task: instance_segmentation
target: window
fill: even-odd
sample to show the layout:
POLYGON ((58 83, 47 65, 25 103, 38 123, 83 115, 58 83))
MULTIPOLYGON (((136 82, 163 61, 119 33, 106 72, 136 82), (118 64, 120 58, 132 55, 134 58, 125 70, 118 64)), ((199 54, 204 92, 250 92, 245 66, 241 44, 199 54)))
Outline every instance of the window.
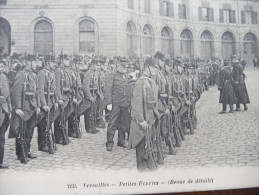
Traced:
POLYGON ((153 39, 154 33, 152 27, 148 24, 146 24, 143 29, 143 49, 144 55, 151 55, 154 50, 154 44, 153 39))
POLYGON ((0 5, 6 5, 7 4, 7 0, 0 0, 0 5))
POLYGON ((36 23, 34 30, 34 52, 38 54, 47 55, 52 53, 53 51, 53 30, 52 26, 49 21, 44 20, 40 20, 40 21, 36 23))
POLYGON ((199 20, 202 21, 214 21, 214 15, 213 8, 201 7, 199 7, 199 20))
POLYGON ((241 11, 241 23, 244 24, 249 24, 247 25, 252 24, 258 24, 258 19, 257 12, 249 11, 241 11))
POLYGON ((167 57, 172 57, 173 55, 173 43, 172 32, 170 28, 168 27, 164 27, 161 32, 161 48, 162 54, 163 52, 166 56, 167 57))
POLYGON ((81 21, 79 24, 79 52, 82 53, 94 54, 95 52, 96 39, 95 36, 95 24, 90 20, 86 20, 88 19, 81 21))
POLYGON ((150 0, 144 0, 144 9, 145 13, 151 13, 150 4, 150 0))
POLYGON ((185 4, 179 4, 179 19, 187 19, 186 6, 185 4))
POLYGON ((221 9, 219 10, 220 12, 220 22, 223 23, 236 23, 236 17, 235 10, 225 9, 221 9))
POLYGON ((134 0, 128 0, 128 8, 130 9, 134 9, 134 3, 133 5, 134 0))
POLYGON ((134 25, 133 21, 129 21, 127 24, 126 30, 127 32, 127 39, 126 37, 127 45, 127 53, 129 57, 136 55, 136 51, 138 50, 137 45, 137 32, 135 24, 134 25))
POLYGON ((173 7, 173 3, 171 3, 168 1, 166 1, 160 0, 160 15, 162 16, 173 17, 174 15, 173 7))

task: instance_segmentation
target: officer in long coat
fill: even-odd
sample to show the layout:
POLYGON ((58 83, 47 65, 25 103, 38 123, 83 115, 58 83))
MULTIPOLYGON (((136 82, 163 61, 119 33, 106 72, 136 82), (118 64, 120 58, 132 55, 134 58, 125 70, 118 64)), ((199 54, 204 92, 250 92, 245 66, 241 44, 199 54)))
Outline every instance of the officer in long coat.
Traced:
POLYGON ((4 156, 5 134, 5 132, 6 132, 9 125, 9 121, 10 113, 12 108, 11 105, 9 87, 9 83, 8 79, 4 73, 5 71, 6 62, 1 60, 0 61, 0 169, 4 169, 9 167, 7 166, 9 165, 3 164, 4 156))
POLYGON ((112 74, 106 76, 104 91, 104 100, 105 104, 109 110, 111 110, 109 118, 107 133, 107 141, 106 143, 107 151, 111 151, 114 143, 113 139, 115 134, 115 131, 118 130, 118 139, 117 146, 122 147, 127 147, 125 144, 125 132, 122 128, 122 126, 126 126, 127 131, 129 132, 130 123, 122 124, 120 123, 124 121, 130 121, 130 117, 129 108, 130 104, 129 99, 129 95, 127 92, 128 81, 127 68, 127 64, 126 59, 119 59, 116 72, 110 73, 112 74), (121 119, 126 118, 126 120, 121 119))
POLYGON ((132 149, 132 148, 136 148, 137 167, 139 171, 143 171, 146 167, 153 170, 157 167, 155 147, 156 147, 157 121, 159 113, 158 112, 158 89, 156 84, 152 78, 156 74, 154 66, 156 62, 152 59, 147 59, 144 64, 145 68, 144 67, 143 75, 137 80, 133 94, 133 98, 131 102, 131 106, 132 108, 131 113, 131 117, 132 117, 130 130, 129 143, 128 147, 132 149))
POLYGON ((40 115, 40 103, 37 90, 38 86, 38 79, 36 73, 38 66, 39 61, 37 60, 35 56, 31 56, 30 60, 24 70, 18 72, 15 77, 14 84, 11 90, 10 95, 13 108, 13 111, 10 124, 9 138, 16 138, 16 153, 21 163, 26 163, 27 161, 21 154, 21 149, 18 143, 18 137, 22 129, 20 129, 21 120, 23 120, 24 124, 25 140, 26 144, 25 153, 26 157, 31 158, 36 158, 37 156, 30 151, 31 145, 31 141, 33 136, 34 128, 39 120, 40 115), (23 101, 23 93, 26 95, 23 101))
POLYGON ((226 113, 227 104, 231 105, 230 106, 230 113, 233 113, 233 103, 234 105, 236 101, 235 96, 235 94, 233 86, 232 72, 230 67, 229 66, 229 62, 226 61, 224 64, 224 67, 221 68, 219 76, 219 82, 218 89, 220 92, 220 96, 219 103, 222 103, 223 105, 223 110, 219 113, 222 114, 226 113))
POLYGON ((243 104, 244 106, 244 110, 247 111, 248 109, 247 104, 250 103, 249 97, 248 94, 246 87, 245 80, 245 74, 243 73, 243 69, 239 62, 236 58, 233 58, 231 62, 232 62, 233 68, 233 73, 232 73, 234 89, 236 98, 236 111, 240 111, 240 104, 243 104))

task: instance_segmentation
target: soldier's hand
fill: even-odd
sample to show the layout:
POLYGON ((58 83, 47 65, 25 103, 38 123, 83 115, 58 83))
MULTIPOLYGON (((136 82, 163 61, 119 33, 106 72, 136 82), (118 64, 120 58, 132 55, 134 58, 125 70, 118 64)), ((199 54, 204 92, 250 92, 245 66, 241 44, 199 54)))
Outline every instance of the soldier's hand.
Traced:
POLYGON ((176 110, 175 106, 171 106, 172 113, 173 112, 177 111, 176 110))
POLYGON ((107 106, 107 110, 111 111, 112 109, 112 104, 108 104, 107 106))
POLYGON ((170 113, 169 109, 166 109, 165 112, 166 115, 169 115, 170 113))
POLYGON ((140 123, 141 128, 144 130, 148 130, 149 128, 149 126, 147 122, 146 121, 142 121, 144 122, 140 123))
POLYGON ((16 109, 15 112, 19 117, 23 118, 24 114, 22 110, 20 109, 16 109))
POLYGON ((59 106, 59 104, 57 103, 55 103, 55 110, 58 110, 59 106))
POLYGON ((46 112, 49 112, 50 111, 50 107, 48 106, 43 106, 43 110, 46 112))
POLYGON ((188 99, 186 102, 187 105, 191 105, 191 103, 188 99))
POLYGON ((58 104, 62 105, 63 104, 63 100, 58 100, 58 104))
POLYGON ((90 100, 92 103, 96 101, 95 100, 92 96, 90 99, 90 100))
POLYGON ((37 108, 36 110, 36 114, 39 115, 41 111, 40 108, 37 108))
POLYGON ((73 103, 77 104, 78 102, 76 98, 74 98, 73 101, 73 103))
POLYGON ((12 105, 10 104, 9 103, 8 108, 9 112, 13 111, 12 110, 12 105))

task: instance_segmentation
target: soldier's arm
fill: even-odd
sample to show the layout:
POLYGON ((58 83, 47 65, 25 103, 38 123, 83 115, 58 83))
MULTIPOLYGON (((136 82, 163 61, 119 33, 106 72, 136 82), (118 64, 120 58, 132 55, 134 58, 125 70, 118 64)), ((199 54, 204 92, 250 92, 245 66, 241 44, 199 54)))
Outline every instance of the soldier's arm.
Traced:
POLYGON ((85 95, 88 100, 92 99, 93 98, 90 91, 90 87, 91 75, 89 73, 85 73, 83 80, 83 90, 85 95))
POLYGON ((63 100, 63 98, 61 94, 61 88, 60 84, 61 78, 61 70, 60 69, 56 69, 55 73, 55 77, 56 91, 56 95, 58 100, 63 100))
POLYGON ((131 109, 132 107, 131 114, 132 118, 134 118, 140 123, 142 123, 144 121, 143 108, 142 101, 143 103, 143 87, 144 83, 143 81, 139 79, 136 83, 135 86, 133 93, 133 97, 131 103, 131 109))
POLYGON ((17 109, 21 109, 22 107, 22 95, 24 83, 26 79, 25 75, 21 72, 18 72, 14 80, 14 84, 12 88, 10 96, 11 98, 12 105, 14 110, 17 109))
POLYGON ((112 104, 112 92, 113 82, 113 78, 114 78, 112 73, 107 73, 105 76, 104 89, 103 94, 104 92, 104 103, 105 105, 112 104))
POLYGON ((42 70, 38 72, 38 90, 40 102, 42 107, 45 106, 47 106, 47 102, 46 101, 44 92, 45 78, 45 74, 44 70, 42 70))
POLYGON ((41 104, 39 94, 39 87, 38 89, 39 85, 38 78, 36 74, 35 75, 36 79, 35 77, 36 87, 36 101, 38 109, 40 106, 41 108, 41 104))

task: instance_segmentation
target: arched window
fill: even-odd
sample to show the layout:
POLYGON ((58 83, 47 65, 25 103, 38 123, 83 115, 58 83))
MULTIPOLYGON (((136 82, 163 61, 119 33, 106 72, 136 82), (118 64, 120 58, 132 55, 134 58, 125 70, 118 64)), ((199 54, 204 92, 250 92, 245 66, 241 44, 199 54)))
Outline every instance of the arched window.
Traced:
POLYGON ((0 48, 4 48, 4 49, 6 53, 10 53, 11 51, 11 28, 9 22, 5 19, 0 17, 0 48))
POLYGON ((86 19, 79 23, 79 53, 88 54, 95 54, 97 49, 97 40, 95 23, 93 21, 86 19))
POLYGON ((248 64, 252 64, 252 59, 253 61, 254 57, 258 57, 258 43, 257 38, 253 33, 249 32, 247 33, 246 33, 243 39, 243 57, 247 62, 248 64))
POLYGON ((206 30, 202 32, 201 37, 201 58, 204 59, 211 59, 213 56, 214 51, 213 44, 213 37, 211 32, 207 30, 206 30))
POLYGON ((131 21, 130 20, 127 24, 127 29, 126 27, 127 35, 127 54, 129 57, 133 56, 137 54, 136 51, 137 53, 137 35, 136 35, 137 33, 135 24, 131 21))
POLYGON ((52 26, 49 21, 43 20, 41 20, 37 22, 34 29, 34 52, 39 54, 46 55, 52 53, 53 53, 53 30, 52 26))
POLYGON ((229 59, 230 59, 231 55, 235 54, 236 50, 235 52, 235 39, 234 35, 230 32, 224 32, 221 38, 222 44, 222 58, 226 60, 229 59))
POLYGON ((188 57, 188 58, 192 56, 194 52, 192 51, 194 50, 193 47, 193 36, 190 30, 186 29, 184 29, 181 34, 180 39, 181 37, 181 53, 183 57, 188 57))
POLYGON ((152 54, 154 51, 154 43, 153 39, 154 33, 152 27, 150 25, 146 24, 143 29, 143 49, 144 55, 152 55, 152 54))
POLYGON ((170 28, 168 27, 164 27, 161 32, 161 48, 162 54, 163 52, 166 56, 167 57, 172 57, 173 55, 173 43, 172 32, 170 28))

